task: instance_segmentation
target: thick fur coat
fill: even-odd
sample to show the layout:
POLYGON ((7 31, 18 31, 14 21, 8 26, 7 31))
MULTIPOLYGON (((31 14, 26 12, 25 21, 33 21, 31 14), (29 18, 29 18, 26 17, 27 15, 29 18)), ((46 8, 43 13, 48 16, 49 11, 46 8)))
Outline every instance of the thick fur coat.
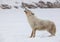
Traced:
POLYGON ((31 10, 25 9, 25 11, 24 11, 28 19, 30 26, 31 24, 32 32, 30 37, 35 37, 36 30, 47 30, 53 37, 55 35, 56 31, 56 27, 54 23, 54 22, 47 20, 38 19, 35 15, 33 15, 35 14, 30 11, 31 10))

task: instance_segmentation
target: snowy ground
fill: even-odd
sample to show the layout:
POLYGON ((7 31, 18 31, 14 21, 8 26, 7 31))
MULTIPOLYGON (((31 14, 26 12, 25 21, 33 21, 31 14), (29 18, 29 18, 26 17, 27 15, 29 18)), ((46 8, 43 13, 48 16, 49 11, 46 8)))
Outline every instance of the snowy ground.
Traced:
MULTIPOLYGON (((31 32, 31 28, 27 20, 27 18, 24 12, 24 9, 21 8, 17 9, 11 8, 13 9, 8 9, 4 10, 0 9, 0 42, 60 42, 60 9, 38 9, 40 8, 35 9, 31 9, 31 11, 35 13, 35 15, 39 18, 47 20, 45 19, 47 19, 55 22, 57 31, 56 32, 56 36, 52 37, 46 37, 50 34, 46 31, 37 31, 36 36, 35 38, 29 38, 31 32)), ((12 5, 11 2, 10 4, 12 5)), ((3 1, 2 0, 2 2, 3 2, 3 1)))

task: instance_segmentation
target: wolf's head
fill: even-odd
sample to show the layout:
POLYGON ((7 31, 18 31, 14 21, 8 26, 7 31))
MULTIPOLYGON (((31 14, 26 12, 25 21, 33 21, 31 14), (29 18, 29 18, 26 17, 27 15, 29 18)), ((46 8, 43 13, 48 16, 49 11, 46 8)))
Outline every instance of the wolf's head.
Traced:
POLYGON ((26 7, 24 11, 26 15, 33 15, 35 14, 30 11, 30 9, 29 11, 26 7))

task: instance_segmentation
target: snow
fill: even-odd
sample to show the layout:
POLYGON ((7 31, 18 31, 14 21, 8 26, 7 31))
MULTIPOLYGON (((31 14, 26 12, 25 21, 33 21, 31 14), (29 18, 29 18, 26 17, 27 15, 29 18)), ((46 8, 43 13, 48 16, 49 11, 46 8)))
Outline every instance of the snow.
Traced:
MULTIPOLYGON (((55 24, 56 24, 56 29, 58 30, 56 31, 56 36, 53 36, 53 37, 47 37, 49 34, 47 31, 37 31, 36 36, 35 38, 29 38, 31 32, 31 28, 28 22, 27 18, 24 12, 24 9, 20 8, 19 9, 12 8, 12 9, 5 9, 4 11, 3 9, 0 9, 0 42, 60 42, 60 9, 57 9, 55 8, 55 9, 40 9, 40 8, 37 8, 37 9, 30 9, 30 10, 35 13, 36 16, 39 18, 41 18, 41 19, 50 20, 56 23, 55 24)), ((11 4, 13 6, 13 5, 16 5, 14 3, 16 0, 14 0, 12 1, 12 0, 10 0, 10 3, 9 0, 8 1, 7 0, 2 0, 2 2, 1 2, 1 0, 0 0, 1 3, 4 3, 4 2, 7 3, 8 2, 8 4, 11 4), (7 2, 6 1, 7 1, 7 2)), ((21 0, 18 1, 23 2, 21 0)), ((32 1, 32 0, 31 0, 32 1)), ((27 2, 27 1, 26 1, 27 2)))

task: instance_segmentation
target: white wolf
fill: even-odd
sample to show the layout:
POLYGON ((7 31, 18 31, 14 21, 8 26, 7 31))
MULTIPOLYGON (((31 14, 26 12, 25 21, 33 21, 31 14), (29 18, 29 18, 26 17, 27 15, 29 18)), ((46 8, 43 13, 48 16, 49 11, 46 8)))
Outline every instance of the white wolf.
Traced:
POLYGON ((29 23, 30 24, 32 28, 32 32, 30 37, 35 37, 36 30, 46 30, 52 35, 50 36, 55 36, 56 31, 56 27, 54 23, 52 21, 39 19, 34 15, 35 14, 30 11, 30 9, 29 11, 26 7, 24 11, 26 13, 29 23))

